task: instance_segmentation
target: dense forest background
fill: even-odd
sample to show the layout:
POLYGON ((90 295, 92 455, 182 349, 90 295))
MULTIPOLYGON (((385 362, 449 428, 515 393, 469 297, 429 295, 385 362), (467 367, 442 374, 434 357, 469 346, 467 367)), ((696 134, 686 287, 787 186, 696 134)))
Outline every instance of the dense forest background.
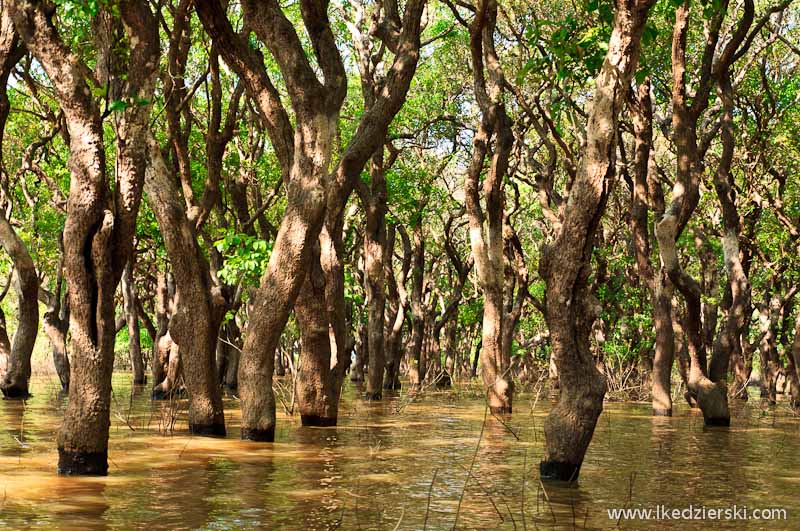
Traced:
POLYGON ((70 402, 58 440, 62 473, 105 473, 112 369, 131 370, 134 382, 152 386, 153 398, 187 396, 189 429, 198 434, 225 435, 222 395, 230 392, 242 401, 242 438, 272 441, 276 409, 296 400, 304 425, 335 425, 342 381, 364 382, 364 398, 376 401, 401 388, 418 392, 479 379, 492 414, 512 414, 514 388, 548 382, 559 398, 545 428, 548 439, 542 477, 575 479, 605 398, 652 401, 654 415, 671 415, 677 402, 700 408, 708 425, 728 425, 731 400, 777 401, 782 392, 793 406, 800 405, 800 199, 799 10, 788 0, 497 1, 493 0, 277 1, 159 0, 2 0, 0 39, 0 286, 3 290, 0 359, 5 397, 26 397, 31 372, 56 373, 70 402))

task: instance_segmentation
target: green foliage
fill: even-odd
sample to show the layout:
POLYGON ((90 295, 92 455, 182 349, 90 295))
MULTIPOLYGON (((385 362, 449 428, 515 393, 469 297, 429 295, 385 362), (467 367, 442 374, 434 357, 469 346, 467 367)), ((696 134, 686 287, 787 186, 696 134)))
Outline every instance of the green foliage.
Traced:
POLYGON ((266 241, 250 235, 237 233, 229 231, 221 238, 214 242, 215 247, 224 257, 224 263, 218 274, 227 284, 234 285, 241 281, 251 285, 257 285, 261 276, 266 269, 272 249, 272 242, 266 241))

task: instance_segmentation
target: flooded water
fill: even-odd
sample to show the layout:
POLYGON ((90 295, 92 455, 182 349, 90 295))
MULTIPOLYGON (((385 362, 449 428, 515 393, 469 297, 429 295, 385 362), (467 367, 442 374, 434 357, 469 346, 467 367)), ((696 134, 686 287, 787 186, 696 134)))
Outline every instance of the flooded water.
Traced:
POLYGON ((413 401, 405 394, 376 405, 360 401, 354 388, 347 388, 337 428, 302 428, 298 418, 280 412, 275 445, 239 441, 237 402, 226 400, 228 439, 188 437, 182 404, 151 403, 147 391, 131 394, 128 375, 115 375, 110 451, 110 475, 105 478, 66 478, 55 475, 57 454, 53 443, 64 405, 51 380, 36 380, 28 403, 0 401, 0 529, 197 529, 218 530, 259 529, 380 529, 475 529, 766 529, 800 529, 798 449, 800 420, 784 406, 762 411, 755 403, 735 411, 731 430, 705 429, 698 413, 679 408, 674 418, 651 418, 648 404, 606 404, 576 488, 543 487, 538 480, 538 463, 543 453, 542 421, 550 406, 549 399, 522 394, 515 401, 515 414, 507 426, 485 415, 483 400, 470 391, 427 393, 413 401), (712 508, 785 508, 789 519, 778 521, 617 520, 609 517, 608 509, 665 507, 682 510, 690 506, 712 508), (164 434, 174 420, 174 434, 164 434))

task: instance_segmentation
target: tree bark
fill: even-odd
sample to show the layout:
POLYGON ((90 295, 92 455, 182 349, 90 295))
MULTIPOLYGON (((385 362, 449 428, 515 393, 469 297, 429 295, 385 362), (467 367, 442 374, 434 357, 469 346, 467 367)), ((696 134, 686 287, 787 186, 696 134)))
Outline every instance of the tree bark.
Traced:
POLYGON ((650 259, 651 241, 648 219, 648 207, 652 208, 656 216, 662 216, 665 208, 663 194, 657 179, 652 150, 653 132, 652 128, 653 114, 649 79, 640 85, 631 106, 635 140, 634 174, 632 190, 631 231, 639 276, 646 287, 651 300, 655 333, 655 350, 652 375, 652 411, 655 416, 672 416, 671 381, 675 342, 672 321, 672 288, 662 266, 657 272, 650 259))
POLYGON ((481 112, 481 123, 473 142, 473 154, 464 180, 465 204, 469 222, 470 242, 479 284, 484 297, 481 361, 481 374, 490 410, 496 414, 508 414, 512 413, 513 383, 511 376, 509 352, 503 348, 504 314, 504 184, 513 142, 512 123, 506 111, 503 96, 506 84, 495 49, 494 41, 498 6, 495 0, 484 0, 478 4, 476 15, 470 27, 470 46, 474 93, 481 112), (479 185, 487 156, 490 155, 490 164, 482 185, 486 211, 482 206, 479 185), (495 148, 490 152, 491 141, 495 148))
MULTIPOLYGON (((56 96, 65 114, 69 132, 71 184, 64 232, 65 264, 71 314, 70 327, 73 354, 70 396, 63 424, 58 436, 59 474, 107 475, 108 433, 110 422, 111 376, 114 352, 114 295, 124 267, 132 253, 132 242, 144 175, 145 158, 144 131, 148 123, 151 105, 134 105, 121 112, 117 132, 117 183, 112 194, 108 186, 101 114, 97 103, 92 99, 87 68, 61 40, 52 22, 52 14, 36 1, 18 0, 5 3, 26 46, 37 59, 52 82, 56 96)), ((119 7, 125 29, 131 41, 130 59, 123 93, 148 99, 152 97, 158 60, 158 25, 147 4, 123 0, 119 7)))
POLYGON ((386 304, 385 281, 385 265, 387 237, 386 231, 387 193, 383 151, 383 145, 372 158, 370 172, 372 193, 361 197, 364 206, 366 222, 364 237, 364 259, 366 303, 368 308, 368 330, 370 351, 365 399, 370 400, 380 400, 382 396, 385 359, 384 319, 386 304))
POLYGON ((577 480, 584 457, 603 406, 602 401, 606 390, 605 379, 595 368, 590 349, 589 335, 597 313, 588 282, 595 235, 601 219, 613 181, 619 117, 629 85, 638 63, 642 35, 652 0, 629 2, 618 0, 616 4, 615 21, 605 60, 597 77, 593 100, 590 106, 586 131, 586 149, 570 191, 563 221, 553 244, 546 248, 540 263, 540 271, 546 283, 545 315, 561 383, 559 400, 545 421, 546 450, 545 458, 540 464, 541 479, 568 481, 577 480))
MULTIPOLYGON (((384 381, 384 389, 391 390, 397 390, 401 389, 400 369, 403 353, 402 329, 406 319, 406 310, 408 306, 408 296, 405 285, 411 266, 412 253, 410 239, 403 225, 398 225, 389 233, 392 235, 400 233, 403 252, 400 273, 396 279, 390 260, 386 261, 385 265, 387 269, 386 276, 389 280, 389 287, 388 291, 391 302, 389 306, 394 309, 394 317, 389 320, 390 328, 386 336, 385 348, 387 355, 386 375, 384 381)), ((394 243, 393 241, 387 245, 389 253, 393 253, 394 243)), ((390 238, 394 241, 394 235, 390 238)))
POLYGON ((148 140, 150 160, 145 186, 149 203, 157 219, 173 267, 176 289, 174 308, 169 323, 169 332, 172 340, 179 348, 184 381, 189 397, 189 431, 195 434, 221 436, 225 435, 224 414, 215 361, 216 348, 219 330, 224 314, 225 301, 220 288, 211 278, 208 263, 196 239, 194 224, 190 222, 184 204, 179 198, 175 179, 168 168, 155 139, 151 136, 148 140))
POLYGON ((13 284, 17 297, 18 312, 17 319, 17 328, 13 336, 5 374, 0 382, 0 389, 6 399, 24 399, 29 397, 29 381, 31 374, 31 357, 38 331, 39 317, 38 298, 39 282, 33 261, 24 244, 4 215, 0 214, 0 243, 11 258, 14 265, 13 284))
POLYGON ((123 272, 122 279, 123 304, 129 337, 129 341, 128 345, 131 364, 133 371, 133 381, 134 385, 144 385, 146 381, 144 362, 141 349, 139 321, 137 308, 135 287, 133 279, 133 263, 131 259, 126 266, 123 272))
POLYGON ((412 275, 412 290, 410 303, 411 309, 411 336, 408 348, 409 369, 408 374, 412 388, 419 388, 424 377, 424 370, 421 365, 424 336, 424 307, 423 303, 425 252, 425 243, 421 223, 416 223, 412 231, 413 236, 412 275))

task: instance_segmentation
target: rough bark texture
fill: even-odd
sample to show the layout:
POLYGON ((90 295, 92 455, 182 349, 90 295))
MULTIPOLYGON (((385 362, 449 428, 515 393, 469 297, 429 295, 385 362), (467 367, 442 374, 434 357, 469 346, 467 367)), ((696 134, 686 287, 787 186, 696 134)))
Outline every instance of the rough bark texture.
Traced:
MULTIPOLYGON (((387 361, 386 366, 386 375, 384 381, 384 390, 397 390, 401 389, 400 374, 400 366, 403 354, 402 328, 405 322, 408 303, 408 294, 405 286, 411 266, 412 250, 409 236, 402 225, 398 225, 390 233, 392 241, 395 233, 400 233, 403 251, 401 267, 399 274, 396 279, 390 260, 385 263, 389 287, 388 292, 390 300, 390 308, 394 308, 390 316, 395 315, 389 321, 390 327, 386 335, 385 345, 387 361)), ((391 241, 387 246, 391 253, 395 245, 391 241)))
POLYGON ((213 282, 209 270, 209 266, 196 239, 194 224, 190 222, 183 203, 179 198, 176 183, 164 160, 157 142, 151 137, 149 141, 150 161, 145 186, 149 203, 156 216, 173 267, 176 289, 174 308, 169 324, 169 330, 172 341, 179 347, 184 380, 189 396, 189 428, 191 432, 204 435, 225 435, 222 399, 216 369, 215 358, 217 341, 225 304, 220 287, 213 282))
MULTIPOLYGON (((716 341, 709 369, 710 379, 716 383, 721 383, 726 386, 731 358, 737 359, 742 357, 742 346, 741 339, 749 319, 746 310, 750 305, 750 285, 742 261, 739 243, 740 235, 739 214, 736 205, 736 194, 734 190, 734 178, 731 170, 735 148, 734 129, 734 105, 730 66, 724 56, 722 65, 715 73, 715 79, 718 95, 722 103, 723 113, 721 118, 720 133, 722 149, 714 179, 714 184, 721 207, 723 220, 723 229, 722 244, 724 261, 728 279, 727 291, 730 296, 730 304, 727 310, 727 317, 716 341)), ((744 15, 725 53, 731 53, 744 38, 753 19, 754 3, 750 0, 745 5, 744 15)))
POLYGON ((470 242, 479 284, 484 298, 481 361, 481 376, 487 395, 488 405, 493 413, 512 413, 513 383, 509 372, 510 360, 503 346, 504 300, 504 246, 503 231, 504 209, 504 184, 513 142, 512 125, 503 101, 504 78, 494 46, 495 30, 498 5, 494 0, 487 0, 479 3, 475 18, 470 28, 470 46, 474 88, 481 114, 481 124, 473 142, 473 153, 464 184, 466 209, 469 221, 470 242), (486 159, 490 153, 490 165, 482 184, 485 207, 481 203, 481 189, 480 182, 486 159), (490 152, 490 144, 493 140, 495 148, 490 152))
POLYGON ((382 145, 380 151, 373 156, 370 169, 371 183, 371 194, 364 194, 361 198, 365 210, 366 224, 364 238, 364 259, 366 304, 368 308, 368 329, 370 353, 365 398, 369 400, 380 400, 382 397, 385 357, 384 317, 386 304, 385 283, 385 265, 387 237, 386 231, 387 193, 382 145))
POLYGON ((160 379, 158 383, 153 387, 152 394, 153 400, 162 400, 169 399, 176 395, 180 390, 182 372, 180 350, 179 346, 172 340, 169 331, 159 338, 155 346, 154 360, 158 359, 158 363, 161 368, 160 379))
POLYGON ((63 253, 63 239, 59 235, 59 247, 61 254, 57 270, 55 289, 51 294, 40 287, 40 296, 47 307, 43 317, 43 329, 51 344, 52 354, 55 368, 61 384, 62 392, 68 392, 70 380, 70 368, 67 350, 67 333, 69 325, 69 309, 67 293, 62 296, 64 280, 63 253))
POLYGON ((425 244, 421 224, 416 224, 413 229, 412 288, 410 301, 411 313, 411 336, 408 348, 408 372, 409 382, 412 387, 419 387, 424 377, 424 370, 421 359, 424 337, 424 311, 423 298, 424 282, 425 244))
POLYGON ((553 243, 545 250, 539 269, 546 283, 545 315, 558 368, 561 386, 559 400, 545 421, 546 455, 539 468, 542 479, 576 481, 600 412, 606 387, 604 378, 595 367, 590 350, 589 336, 597 311, 588 285, 595 234, 600 222, 613 181, 618 133, 618 116, 622 109, 631 79, 638 63, 641 37, 652 0, 629 2, 618 0, 616 4, 615 21, 605 60, 596 79, 596 86, 588 115, 586 148, 570 191, 562 224, 553 243))
MULTIPOLYGON (((698 147, 697 121, 708 105, 712 83, 715 79, 724 92, 724 81, 753 20, 753 5, 751 0, 746 0, 744 13, 733 35, 716 60, 720 28, 727 12, 728 2, 724 1, 708 23, 699 81, 691 106, 688 102, 686 83, 686 45, 690 13, 689 2, 682 4, 676 11, 672 45, 673 103, 673 137, 677 153, 677 175, 672 201, 656 227, 660 256, 671 281, 686 301, 686 316, 684 324, 690 361, 687 379, 691 400, 696 400, 703 413, 706 425, 727 426, 730 422, 725 376, 721 375, 723 365, 726 375, 731 348, 720 346, 713 377, 709 378, 706 355, 708 341, 701 327, 703 310, 701 298, 702 286, 681 268, 677 254, 676 243, 699 202, 699 189, 705 170, 701 151, 698 147)), ((730 165, 728 150, 732 150, 732 123, 729 111, 723 111, 723 155, 716 180, 724 187, 730 165)), ((738 262, 738 236, 726 229, 727 244, 730 248, 724 253, 730 272, 741 268, 732 262, 734 253, 738 262)), ((746 295, 742 284, 737 289, 740 302, 746 295)), ((735 326, 739 316, 733 315, 726 327, 735 326)), ((724 193, 723 201, 733 200, 724 193)))
POLYGON ((317 239, 324 220, 327 177, 338 115, 346 90, 345 71, 328 22, 326 2, 302 1, 301 13, 325 80, 320 82, 291 23, 274 0, 263 3, 243 2, 242 7, 247 24, 267 47, 277 63, 286 82, 297 124, 293 130, 278 94, 267 73, 260 55, 239 35, 234 32, 220 3, 212 0, 195 1, 198 15, 225 60, 243 80, 248 91, 257 103, 279 160, 287 187, 287 206, 276 237, 268 266, 255 297, 239 367, 239 386, 242 409, 242 438, 265 441, 274 440, 275 418, 275 402, 272 386, 275 353, 281 333, 307 275, 311 259, 311 245, 317 239))
POLYGON ((161 357, 161 352, 159 348, 160 341, 168 332, 169 317, 171 297, 170 299, 168 276, 166 272, 159 270, 156 276, 155 310, 156 314, 156 333, 153 340, 152 365, 151 369, 152 373, 152 382, 154 386, 162 382, 165 376, 166 366, 165 358, 161 357))
MULTIPOLYGON (((299 359, 297 389, 301 421, 304 426, 335 426, 337 421, 342 372, 339 367, 335 337, 329 326, 328 309, 326 303, 325 278, 319 256, 320 250, 318 244, 315 249, 311 267, 306 279, 306 284, 301 291, 295 303, 295 313, 300 331, 301 341, 301 350, 299 359)), ((343 360, 343 366, 350 360, 343 360)))
MULTIPOLYGON (((13 283, 18 299, 18 326, 11 345, 3 351, 0 379, 0 389, 6 398, 28 398, 28 384, 31 372, 30 359, 35 342, 38 325, 38 280, 33 262, 24 244, 17 235, 5 213, 0 216, 0 243, 11 259, 14 268, 13 283)), ((26 51, 13 27, 9 9, 0 13, 0 174, 5 174, 2 156, 3 141, 6 121, 10 110, 10 105, 7 94, 7 83, 12 70, 26 51)))
POLYGON ((38 295, 39 283, 34 263, 24 244, 4 215, 0 214, 0 244, 11 258, 14 265, 13 284, 17 297, 18 312, 16 329, 13 336, 5 374, 0 382, 0 390, 6 398, 23 399, 29 396, 29 381, 31 374, 31 356, 36 340, 39 321, 38 295))
POLYGON ((657 271, 650 259, 651 249, 651 239, 648 224, 648 209, 652 208, 657 217, 663 215, 665 206, 661 186, 657 180, 652 151, 653 131, 652 127, 653 117, 652 103, 650 95, 650 79, 640 85, 631 105, 635 141, 634 172, 632 187, 631 230, 636 261, 640 279, 645 285, 651 300, 655 330, 655 351, 652 374, 652 409, 655 416, 672 416, 671 375, 674 357, 674 332, 672 326, 672 289, 663 267, 657 271))
MULTIPOLYGON (((113 195, 108 186, 100 109, 92 98, 88 80, 91 76, 86 67, 61 40, 44 5, 27 0, 5 2, 25 45, 37 59, 52 82, 56 97, 66 117, 70 142, 70 189, 64 233, 65 266, 71 314, 70 329, 73 356, 70 396, 63 424, 58 436, 59 472, 63 474, 106 474, 115 324, 114 315, 114 292, 131 253, 132 241, 144 175, 144 132, 150 113, 150 105, 132 106, 121 113, 118 129, 118 173, 113 195)), ((150 98, 153 92, 158 61, 158 26, 147 4, 124 1, 119 6, 126 32, 132 42, 124 93, 150 98)))
POLYGON ((134 385, 144 385, 146 381, 144 362, 141 349, 140 332, 138 313, 136 302, 136 296, 135 287, 133 279, 133 262, 129 261, 123 272, 122 279, 123 306, 129 337, 128 349, 133 373, 133 381, 134 385))

